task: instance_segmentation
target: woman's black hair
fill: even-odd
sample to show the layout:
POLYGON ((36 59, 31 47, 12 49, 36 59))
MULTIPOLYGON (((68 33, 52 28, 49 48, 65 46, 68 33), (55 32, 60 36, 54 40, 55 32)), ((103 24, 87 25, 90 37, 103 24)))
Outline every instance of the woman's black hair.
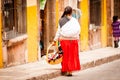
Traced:
POLYGON ((118 20, 118 16, 113 16, 113 23, 117 21, 118 20))
POLYGON ((64 10, 64 11, 61 17, 65 17, 63 16, 70 14, 71 16, 72 12, 72 8, 69 6, 67 6, 64 10))

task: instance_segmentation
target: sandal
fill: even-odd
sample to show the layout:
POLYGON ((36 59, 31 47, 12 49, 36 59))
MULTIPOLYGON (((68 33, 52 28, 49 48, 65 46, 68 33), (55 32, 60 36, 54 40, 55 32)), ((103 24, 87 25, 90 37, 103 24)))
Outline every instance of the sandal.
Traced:
POLYGON ((66 76, 72 76, 72 72, 67 72, 66 76))

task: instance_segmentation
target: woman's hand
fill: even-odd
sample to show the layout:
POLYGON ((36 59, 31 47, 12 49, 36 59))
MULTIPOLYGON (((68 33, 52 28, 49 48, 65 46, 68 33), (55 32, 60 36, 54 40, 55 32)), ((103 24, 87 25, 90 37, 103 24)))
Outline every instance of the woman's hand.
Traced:
POLYGON ((54 47, 56 45, 56 41, 53 41, 52 44, 54 47))

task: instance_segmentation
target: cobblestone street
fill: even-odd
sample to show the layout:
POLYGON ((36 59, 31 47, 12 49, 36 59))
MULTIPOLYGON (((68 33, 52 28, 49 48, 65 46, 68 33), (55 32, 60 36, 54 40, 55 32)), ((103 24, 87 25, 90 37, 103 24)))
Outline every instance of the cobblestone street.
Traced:
POLYGON ((50 80, 120 80, 120 59, 109 63, 103 64, 103 65, 91 68, 77 72, 73 73, 73 75, 74 76, 70 77, 61 76, 50 80))

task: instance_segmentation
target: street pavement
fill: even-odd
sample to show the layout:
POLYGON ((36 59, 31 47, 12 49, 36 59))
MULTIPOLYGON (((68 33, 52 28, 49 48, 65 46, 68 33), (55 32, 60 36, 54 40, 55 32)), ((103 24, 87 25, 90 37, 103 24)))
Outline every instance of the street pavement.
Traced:
POLYGON ((118 60, 116 60, 112 62, 108 63, 98 66, 84 70, 78 72, 74 72, 72 77, 70 77, 62 76, 51 79, 49 80, 120 80, 120 59, 118 60))
MULTIPOLYGON (((41 59, 40 61, 36 62, 28 63, 21 65, 11 67, 0 69, 0 80, 47 80, 57 77, 62 75, 59 73, 61 73, 60 68, 61 70, 61 66, 60 64, 56 65, 51 65, 46 62, 45 59, 41 59)), ((80 73, 82 70, 86 70, 86 69, 98 66, 102 64, 112 62, 112 61, 120 59, 120 48, 119 48, 105 47, 107 48, 102 48, 89 51, 84 52, 80 52, 80 57, 81 69, 80 73)), ((75 73, 75 76, 77 76, 76 74, 78 73, 75 73)), ((87 79, 90 80, 94 80, 92 79, 87 79)), ((103 76, 105 75, 100 74, 103 76)), ((106 73, 105 70, 104 73, 106 73)), ((101 80, 99 79, 98 79, 96 80, 101 80)), ((63 80, 65 80, 64 78, 63 80)), ((105 78, 104 80, 106 80, 105 78)), ((110 78, 109 80, 111 80, 110 78)), ((97 72, 96 73, 97 75, 97 72)), ((92 74, 91 75, 92 77, 92 74)))

